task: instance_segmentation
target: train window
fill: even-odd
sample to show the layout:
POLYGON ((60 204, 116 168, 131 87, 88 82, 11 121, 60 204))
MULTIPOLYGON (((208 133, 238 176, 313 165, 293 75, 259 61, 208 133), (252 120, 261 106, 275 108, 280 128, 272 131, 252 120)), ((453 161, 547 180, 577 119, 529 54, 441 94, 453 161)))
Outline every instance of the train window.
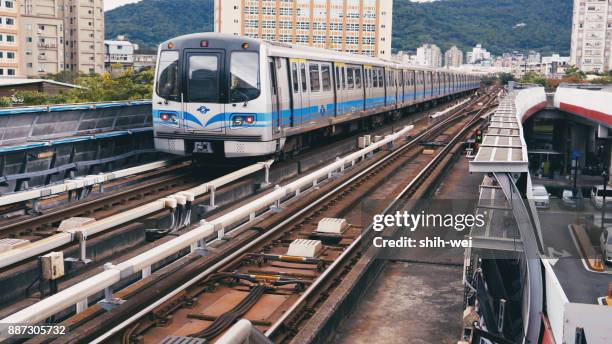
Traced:
POLYGON ((384 87, 384 74, 382 69, 380 69, 378 75, 379 87, 384 87))
MULTIPOLYGON (((252 100, 258 98, 261 92, 260 87, 259 54, 252 52, 232 52, 231 57, 231 75, 230 102, 242 102, 252 100)), ((275 65, 272 61, 270 68, 275 68, 275 65)))
POLYGON ((341 84, 340 71, 340 67, 336 67, 336 76, 335 81, 336 85, 336 89, 339 90, 341 89, 341 84))
POLYGON ((293 62, 292 61, 291 66, 292 84, 294 93, 298 93, 299 91, 299 81, 298 74, 297 63, 293 62))
POLYGON ((306 68, 305 63, 300 63, 300 72, 302 87, 302 92, 305 93, 307 92, 307 83, 306 68))
POLYGON ((274 61, 270 61, 269 64, 270 77, 271 83, 271 87, 272 95, 277 96, 277 81, 275 63, 274 61))
POLYGON ((372 71, 373 79, 373 88, 377 88, 379 87, 378 76, 378 69, 377 71, 376 69, 372 71))
POLYGON ((354 79, 354 68, 347 68, 347 81, 348 89, 352 90, 353 89, 355 88, 354 79))
POLYGON ((311 92, 318 92, 321 90, 320 75, 319 64, 309 64, 310 78, 311 92))
POLYGON ((330 66, 325 64, 321 66, 322 85, 324 93, 325 92, 327 92, 331 91, 332 86, 331 85, 331 75, 330 66))
POLYGON ((362 73, 361 69, 357 68, 355 68, 355 85, 357 89, 361 89, 362 87, 362 73))
POLYGON ((341 69, 341 77, 342 85, 342 89, 346 89, 346 75, 345 71, 346 69, 347 68, 343 67, 341 69))
POLYGON ((159 73, 158 76, 157 94, 161 97, 168 99, 178 99, 178 69, 179 51, 162 51, 158 68, 159 73))
POLYGON ((219 80, 218 57, 215 55, 192 55, 189 57, 188 86, 188 101, 193 102, 219 102, 219 80))

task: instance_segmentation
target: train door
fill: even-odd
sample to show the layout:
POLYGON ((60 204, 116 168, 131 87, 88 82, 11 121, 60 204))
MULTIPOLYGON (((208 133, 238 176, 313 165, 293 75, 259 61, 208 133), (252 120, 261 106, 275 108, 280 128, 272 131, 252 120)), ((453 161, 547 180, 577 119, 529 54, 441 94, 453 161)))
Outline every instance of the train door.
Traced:
POLYGON ((310 88, 309 89, 309 100, 308 121, 315 121, 326 114, 326 98, 323 91, 321 71, 322 63, 311 61, 308 64, 308 71, 310 88))
POLYGON ((184 71, 185 75, 184 80, 186 92, 184 96, 183 114, 181 119, 186 131, 199 132, 204 132, 225 133, 225 105, 220 101, 228 96, 225 88, 221 87, 221 76, 224 69, 224 53, 220 52, 207 51, 206 53, 187 53, 186 58, 187 65, 184 71))
POLYGON ((290 82, 293 102, 292 105, 291 118, 290 122, 292 127, 300 124, 302 115, 302 102, 301 83, 299 75, 299 62, 295 60, 290 61, 291 78, 290 82))
POLYGON ((397 103, 398 107, 402 107, 400 106, 403 105, 404 101, 404 84, 403 86, 404 78, 404 74, 403 70, 397 70, 396 73, 397 78, 396 82, 397 92, 396 90, 397 98, 397 103))
POLYGON ((301 110, 300 124, 306 122, 310 115, 309 111, 310 105, 310 98, 309 83, 307 75, 308 73, 306 60, 302 60, 299 64, 300 89, 302 99, 301 110))
POLYGON ((345 89, 345 65, 341 63, 335 64, 336 100, 336 115, 343 115, 345 112, 345 106, 346 96, 344 91, 345 89))
POLYGON ((278 94, 279 114, 279 128, 291 126, 291 88, 289 72, 289 61, 285 58, 276 58, 277 93, 278 94))
POLYGON ((396 92, 395 91, 396 97, 396 105, 399 107, 403 101, 403 74, 401 70, 396 70, 395 73, 396 78, 395 82, 396 92))
POLYGON ((322 103, 323 107, 320 108, 321 116, 335 116, 334 90, 332 80, 333 69, 331 64, 327 62, 322 62, 320 65, 320 74, 322 103))
POLYGON ((372 81, 372 68, 369 66, 364 66, 364 84, 365 88, 364 97, 364 109, 368 110, 369 106, 369 101, 372 97, 373 96, 372 87, 373 86, 372 81))
POLYGON ((411 71, 408 72, 408 81, 410 84, 410 91, 412 94, 411 101, 414 103, 416 100, 417 89, 416 84, 416 71, 411 70, 411 71))
POLYGON ((275 133, 279 132, 281 127, 281 105, 279 89, 278 84, 278 80, 277 67, 278 61, 274 58, 269 58, 269 66, 271 85, 272 114, 271 119, 272 123, 271 125, 275 133))

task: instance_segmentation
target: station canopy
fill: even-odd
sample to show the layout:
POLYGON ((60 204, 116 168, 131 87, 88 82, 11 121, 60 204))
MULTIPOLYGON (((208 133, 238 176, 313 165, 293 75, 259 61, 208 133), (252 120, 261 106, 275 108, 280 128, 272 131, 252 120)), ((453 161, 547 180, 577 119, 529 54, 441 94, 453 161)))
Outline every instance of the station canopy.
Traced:
POLYGON ((528 159, 527 146, 523 137, 523 130, 521 120, 518 116, 515 104, 516 93, 510 93, 507 97, 503 99, 500 105, 490 120, 490 125, 484 135, 483 141, 477 154, 473 161, 470 162, 470 172, 497 173, 502 173, 506 172, 515 173, 528 172, 528 159))

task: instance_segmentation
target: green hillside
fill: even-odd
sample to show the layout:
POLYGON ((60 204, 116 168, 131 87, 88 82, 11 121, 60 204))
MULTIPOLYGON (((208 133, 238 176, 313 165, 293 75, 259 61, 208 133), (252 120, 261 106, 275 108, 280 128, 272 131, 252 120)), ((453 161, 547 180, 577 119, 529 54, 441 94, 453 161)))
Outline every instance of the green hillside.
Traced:
MULTIPOLYGON (((572 0, 443 0, 431 3, 414 3, 407 0, 394 0, 393 48, 400 50, 414 50, 424 42, 435 42, 444 50, 455 44, 466 50, 477 43, 482 43, 487 49, 495 54, 516 50, 534 49, 544 53, 557 52, 569 55, 572 9, 572 0)), ((213 23, 213 0, 144 0, 139 3, 123 6, 106 13, 106 37, 112 38, 118 35, 125 35, 132 41, 144 47, 154 47, 160 42, 175 36, 196 32, 211 31, 213 23)))

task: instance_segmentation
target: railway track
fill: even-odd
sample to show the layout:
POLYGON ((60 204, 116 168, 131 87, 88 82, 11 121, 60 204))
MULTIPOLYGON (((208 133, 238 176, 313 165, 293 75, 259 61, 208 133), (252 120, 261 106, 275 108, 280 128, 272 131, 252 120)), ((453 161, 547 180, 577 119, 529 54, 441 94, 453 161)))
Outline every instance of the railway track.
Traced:
POLYGON ((159 177, 127 187, 118 189, 101 194, 97 197, 76 202, 45 212, 41 214, 6 220, 0 223, 0 238, 16 238, 34 241, 39 240, 54 234, 62 220, 81 216, 99 219, 119 213, 130 208, 134 208, 158 198, 175 193, 179 190, 202 183, 202 177, 194 177, 191 168, 175 170, 167 175, 159 177))
MULTIPOLYGON (((370 235, 368 219, 363 219, 364 200, 384 194, 385 198, 394 200, 390 206, 380 203, 370 212, 386 212, 394 205, 421 193, 441 172, 441 165, 471 131, 475 130, 494 99, 491 92, 459 108, 447 119, 426 130, 398 149, 375 155, 367 165, 354 168, 306 193, 301 197, 287 202, 282 212, 266 214, 257 221, 230 233, 231 240, 222 242, 204 256, 192 255, 117 293, 126 303, 108 313, 96 305, 65 321, 71 330, 70 336, 57 339, 56 343, 100 342, 104 341, 128 343, 155 342, 172 335, 188 336, 214 340, 240 318, 247 318, 275 342, 290 342, 302 325, 335 288, 368 246, 364 244, 370 235), (290 244, 299 239, 318 240, 323 244, 315 258, 302 258, 287 255, 290 244), (350 225, 337 235, 316 232, 317 225, 324 218, 345 219, 350 225), (435 143, 432 155, 424 155, 422 144, 435 143)), ((35 339, 29 342, 47 342, 35 339)))
MULTIPOLYGON (((152 170, 150 172, 131 176, 127 178, 113 180, 105 183, 106 196, 112 190, 124 190, 120 188, 136 186, 140 183, 158 180, 154 177, 164 176, 176 170, 185 171, 184 165, 190 165, 186 162, 178 165, 171 165, 162 169, 152 170)), ((5 273, 4 278, 17 278, 25 273, 30 273, 28 278, 36 279, 30 272, 36 270, 35 259, 35 255, 31 258, 8 264, 6 260, 4 262, 7 267, 0 269, 0 272, 5 273)), ((63 289, 86 278, 88 272, 92 272, 100 268, 100 264, 95 264, 83 265, 80 264, 76 265, 71 265, 70 272, 70 277, 63 279, 61 285, 63 289)), ((34 232, 27 229, 22 234, 21 238, 35 242, 43 239, 47 240, 53 237, 60 222, 58 221, 48 225, 44 225, 34 232)), ((170 239, 171 237, 155 242, 134 242, 132 248, 124 247, 123 251, 119 251, 112 257, 113 261, 122 261, 129 258, 134 250, 142 251, 152 249, 157 245, 170 239)), ((4 313, 8 314, 9 310, 13 309, 17 310, 23 308, 24 301, 23 298, 38 298, 39 294, 31 294, 26 290, 22 293, 21 288, 10 293, 13 296, 4 298, 5 302, 11 300, 9 303, 5 303, 3 307, 5 307, 4 313)), ((104 220, 123 215, 126 209, 133 209, 139 205, 129 201, 125 203, 119 202, 117 206, 105 210, 101 208, 95 215, 95 218, 104 220), (115 208, 121 208, 122 212, 117 213, 115 208), (106 211, 108 215, 103 214, 106 211)), ((421 113, 421 116, 416 116, 417 123, 414 118, 407 118, 398 122, 406 124, 414 123, 419 130, 426 127, 427 121, 423 120, 429 115, 421 113)), ((136 227, 127 222, 122 225, 119 225, 106 231, 107 235, 115 235, 120 236, 123 232, 132 230, 136 227)), ((53 204, 57 204, 58 198, 67 198, 67 194, 56 196, 42 200, 40 204, 50 202, 44 206, 49 210, 58 211, 59 209, 53 208, 53 204)), ((372 132, 372 134, 383 135, 398 125, 398 123, 394 123, 372 132)), ((65 245, 58 249, 65 251, 72 250, 72 255, 78 255, 78 252, 74 254, 74 249, 78 247, 78 242, 74 242, 69 245, 65 245)), ((89 196, 87 199, 68 203, 69 206, 74 206, 100 196, 101 195, 96 193, 89 196)), ((237 205, 233 202, 216 210, 213 214, 220 214, 237 205)), ((94 245, 101 242, 102 236, 96 236, 92 241, 88 241, 87 246, 94 245)), ((196 199, 193 205, 202 204, 206 201, 204 196, 196 199)), ((170 215, 164 212, 158 215, 154 215, 152 219, 158 219, 170 215)), ((255 195, 244 199, 245 203, 260 196, 255 195)), ((440 111, 445 110, 444 106, 430 111, 440 111)), ((152 214, 147 213, 142 215, 142 219, 147 218, 152 214)), ((85 216, 91 217, 92 214, 84 213, 85 216)), ((182 233, 189 229, 185 229, 178 232, 182 233)), ((280 163, 279 168, 281 171, 283 168, 280 163)), ((44 216, 47 214, 45 210, 42 215, 44 216)), ((103 258, 97 257, 101 259, 112 259, 110 258, 103 258)), ((161 197, 167 197, 162 195, 157 195, 161 197)), ((62 206, 66 205, 63 201, 62 206)), ((173 194, 174 190, 169 193, 173 194)), ((137 196, 134 201, 138 200, 137 196)), ((48 219, 53 220, 50 216, 48 219)), ((354 136, 351 140, 355 140, 354 136)))

